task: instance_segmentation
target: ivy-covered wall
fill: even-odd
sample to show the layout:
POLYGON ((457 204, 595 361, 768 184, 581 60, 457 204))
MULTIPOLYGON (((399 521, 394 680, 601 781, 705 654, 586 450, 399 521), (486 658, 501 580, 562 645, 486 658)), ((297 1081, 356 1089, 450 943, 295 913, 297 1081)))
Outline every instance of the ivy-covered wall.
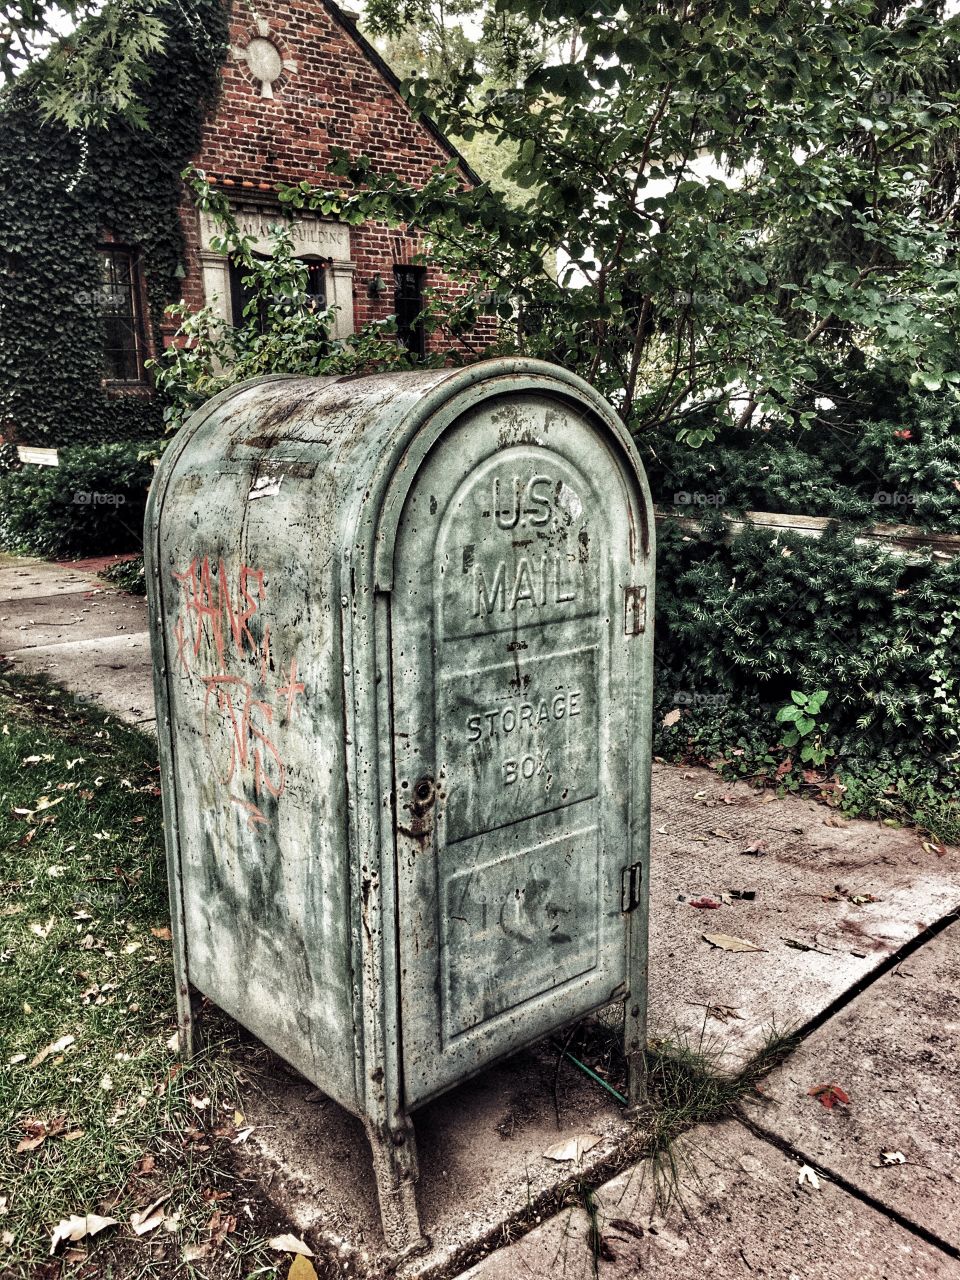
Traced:
POLYGON ((227 10, 220 0, 184 0, 157 7, 170 32, 145 91, 148 125, 141 130, 122 123, 83 135, 43 122, 28 89, 16 84, 0 98, 0 401, 0 436, 20 443, 51 446, 144 438, 162 432, 160 404, 124 392, 110 399, 103 388, 102 325, 98 309, 99 264, 97 248, 107 230, 117 242, 140 248, 147 287, 149 319, 156 341, 164 308, 179 298, 185 248, 179 219, 180 173, 199 147, 204 118, 216 96, 227 39, 227 10))

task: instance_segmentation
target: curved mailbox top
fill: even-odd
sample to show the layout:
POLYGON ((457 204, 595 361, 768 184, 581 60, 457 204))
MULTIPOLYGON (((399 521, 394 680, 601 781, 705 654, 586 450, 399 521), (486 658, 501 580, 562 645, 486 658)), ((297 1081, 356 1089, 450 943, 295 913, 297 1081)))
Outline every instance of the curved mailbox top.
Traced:
MULTIPOLYGON (((621 448, 646 493, 646 479, 629 433, 604 399, 581 378, 547 362, 506 357, 458 369, 315 378, 281 375, 241 383, 221 393, 192 415, 161 459, 151 494, 146 529, 156 531, 160 519, 177 518, 168 508, 169 495, 177 496, 177 482, 188 469, 191 476, 246 472, 252 477, 245 499, 282 498, 281 488, 314 489, 324 505, 322 520, 333 541, 360 550, 345 521, 353 520, 355 529, 379 536, 378 585, 388 585, 390 540, 396 525, 389 517, 383 529, 370 527, 370 511, 376 517, 398 470, 411 476, 442 428, 475 404, 499 395, 523 393, 557 397, 595 415, 621 448)), ((637 532, 646 548, 653 535, 651 522, 637 532)), ((649 520, 649 497, 644 515, 649 520)))

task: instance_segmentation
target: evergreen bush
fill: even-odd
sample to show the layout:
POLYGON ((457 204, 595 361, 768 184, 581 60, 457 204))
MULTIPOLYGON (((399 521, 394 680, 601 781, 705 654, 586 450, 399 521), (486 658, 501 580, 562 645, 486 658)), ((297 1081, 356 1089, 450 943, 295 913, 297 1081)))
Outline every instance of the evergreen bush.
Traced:
POLYGON ((140 457, 143 445, 117 443, 97 446, 80 446, 60 450, 58 467, 28 466, 0 475, 0 547, 8 551, 59 559, 137 550, 142 544, 142 529, 147 491, 154 471, 149 461, 140 457))
POLYGON ((858 544, 853 531, 833 527, 820 539, 753 528, 726 542, 720 537, 719 521, 708 519, 703 534, 694 537, 667 521, 659 530, 657 632, 658 671, 656 751, 668 759, 717 764, 727 775, 771 779, 791 791, 810 786, 848 812, 917 820, 945 839, 960 837, 960 710, 960 652, 953 639, 960 615, 960 560, 943 560, 928 552, 896 556, 877 546, 858 544), (818 722, 803 740, 816 752, 813 767, 791 740, 791 722, 778 721, 778 713, 821 690, 827 695, 817 702, 818 722))

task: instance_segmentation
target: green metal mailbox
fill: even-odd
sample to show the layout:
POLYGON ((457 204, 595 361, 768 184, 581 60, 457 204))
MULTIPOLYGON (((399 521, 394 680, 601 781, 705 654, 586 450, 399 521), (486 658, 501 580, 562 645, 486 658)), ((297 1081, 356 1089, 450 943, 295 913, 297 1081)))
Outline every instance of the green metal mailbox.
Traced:
POLYGON ((386 1237, 398 1254, 423 1246, 415 1199, 416 1157, 410 1111, 491 1063, 602 1006, 623 998, 633 1100, 639 1093, 645 1018, 654 524, 644 473, 631 439, 614 411, 584 381, 550 364, 512 358, 452 369, 346 378, 271 377, 231 388, 198 410, 164 453, 145 518, 149 593, 180 1020, 185 1046, 191 1042, 190 984, 223 1008, 332 1098, 364 1119, 370 1138, 386 1237))

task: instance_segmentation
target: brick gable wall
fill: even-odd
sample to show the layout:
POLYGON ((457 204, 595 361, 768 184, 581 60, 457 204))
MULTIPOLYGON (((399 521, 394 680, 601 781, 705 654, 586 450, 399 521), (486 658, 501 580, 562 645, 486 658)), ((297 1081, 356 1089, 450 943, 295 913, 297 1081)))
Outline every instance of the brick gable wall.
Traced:
MULTIPOLYGON (((267 8, 252 9, 246 0, 235 0, 231 10, 230 53, 223 68, 222 91, 216 114, 205 126, 202 145, 193 162, 237 198, 267 201, 278 184, 306 181, 337 186, 327 171, 332 145, 369 156, 376 168, 415 183, 425 182, 435 165, 448 163, 454 154, 426 124, 416 121, 394 86, 355 36, 352 22, 322 0, 272 0, 267 8), (240 53, 254 39, 265 39, 277 48, 285 64, 268 97, 262 95, 260 85, 240 53)), ((416 235, 374 223, 350 230, 351 259, 356 263, 353 290, 354 326, 393 315, 392 265, 410 263, 419 246, 416 235), (366 285, 379 272, 389 289, 381 299, 370 298, 366 285)), ((193 308, 205 301, 199 258, 199 221, 188 197, 182 209, 188 254, 183 296, 193 308)), ((460 287, 428 268, 425 283, 446 293, 460 293, 460 287)), ((433 349, 445 349, 439 334, 430 340, 433 349)))

